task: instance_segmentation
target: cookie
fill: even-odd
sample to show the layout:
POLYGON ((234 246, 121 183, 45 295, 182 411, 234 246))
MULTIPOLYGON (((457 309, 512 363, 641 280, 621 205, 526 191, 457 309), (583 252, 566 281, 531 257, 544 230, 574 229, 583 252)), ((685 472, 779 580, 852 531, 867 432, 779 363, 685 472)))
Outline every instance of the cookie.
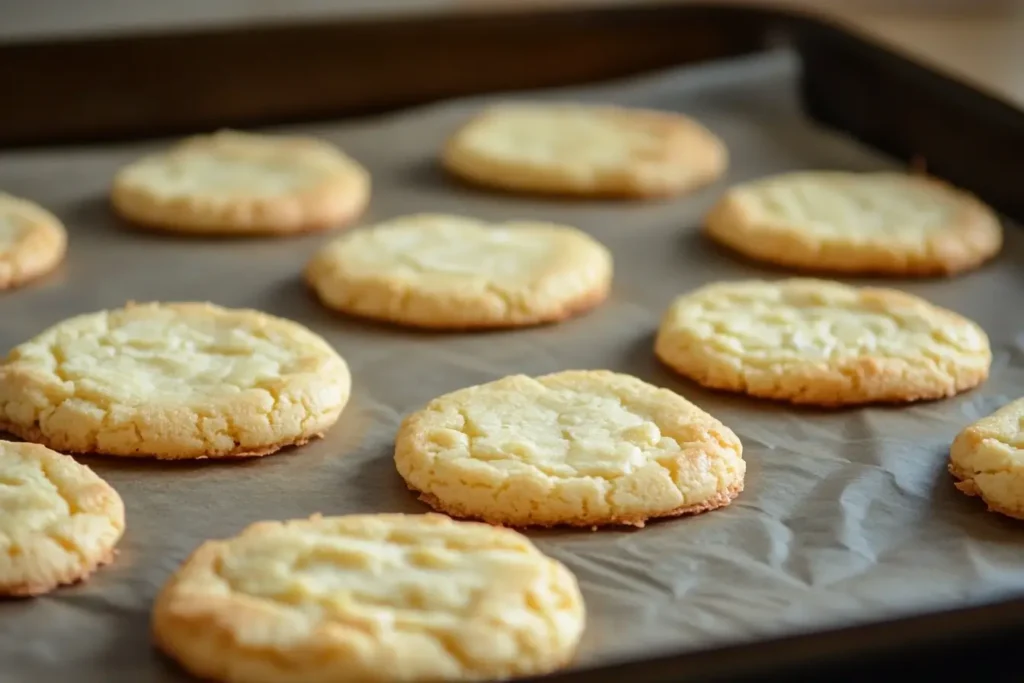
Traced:
POLYGON ((631 198, 664 197, 685 193, 711 182, 723 174, 727 165, 727 148, 714 134, 692 119, 675 113, 607 106, 561 103, 547 104, 500 104, 484 111, 455 133, 447 142, 442 153, 442 165, 454 175, 476 185, 523 193, 631 198))
POLYGON ((784 174, 744 184, 730 189, 705 218, 705 231, 712 239, 752 259, 794 269, 849 274, 884 274, 902 276, 948 275, 978 267, 1002 248, 1002 226, 994 212, 974 196, 932 178, 896 173, 803 172, 784 174))
POLYGON ((337 420, 350 394, 350 376, 346 364, 324 340, 299 324, 251 310, 232 310, 205 303, 149 303, 75 317, 61 323, 14 349, 0 367, 0 429, 64 452, 173 459, 262 455, 303 443, 325 431, 337 420))
POLYGON ((570 662, 584 628, 585 610, 575 577, 561 564, 542 555, 526 538, 514 531, 452 520, 439 515, 376 514, 255 523, 233 539, 207 542, 194 552, 160 592, 152 615, 156 644, 194 674, 205 679, 241 683, 282 683, 304 681, 358 682, 491 680, 548 673, 570 662))
POLYGON ((1010 403, 994 413, 966 427, 953 441, 950 451, 949 471, 957 480, 956 487, 967 495, 980 497, 990 510, 1019 519, 1024 519, 1024 398, 1010 403))
POLYGON ((54 215, 34 203, 0 192, 0 290, 18 287, 51 271, 62 261, 66 253, 67 235, 64 227, 54 215))
POLYGON ((518 375, 441 396, 404 420, 396 438, 395 464, 404 481, 430 506, 455 517, 479 519, 494 524, 514 526, 584 526, 627 525, 644 526, 646 520, 700 512, 728 505, 743 489, 745 470, 741 442, 730 429, 680 396, 630 376, 604 371, 567 371, 534 378, 518 375))
POLYGON ((973 322, 909 294, 887 289, 853 287, 830 281, 800 278, 770 282, 757 280, 711 284, 679 297, 664 315, 655 345, 656 356, 681 374, 711 388, 803 404, 825 406, 938 399, 975 387, 987 378, 991 361, 989 342, 983 330, 973 322))
POLYGON ((85 579, 100 566, 112 561, 115 547, 125 528, 124 505, 117 492, 89 468, 66 456, 39 445, 0 441, 0 596, 31 596, 46 593, 61 585, 74 583, 85 579))
POLYGON ((123 168, 114 179, 111 195, 112 205, 121 216, 139 226, 181 233, 244 235, 251 234, 280 235, 321 230, 350 223, 362 213, 369 201, 370 176, 359 164, 325 141, 300 136, 273 136, 227 131, 217 133, 188 138, 162 153, 147 156, 123 168))
POLYGON ((346 235, 328 244, 311 260, 306 270, 306 279, 326 306, 349 314, 423 328, 446 329, 513 327, 554 322, 596 306, 607 298, 612 278, 612 259, 608 250, 586 234, 574 228, 546 223, 527 222, 489 223, 456 216, 425 214, 402 217, 346 235))

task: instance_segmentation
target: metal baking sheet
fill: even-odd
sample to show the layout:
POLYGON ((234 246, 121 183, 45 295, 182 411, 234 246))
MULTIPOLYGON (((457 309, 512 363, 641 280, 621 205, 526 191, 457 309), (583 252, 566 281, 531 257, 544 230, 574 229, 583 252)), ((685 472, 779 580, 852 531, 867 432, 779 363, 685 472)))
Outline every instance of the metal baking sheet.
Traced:
POLYGON ((0 602, 0 681, 74 680, 80 683, 186 680, 150 643, 148 619, 155 592, 186 555, 204 539, 231 536, 253 521, 323 514, 427 511, 406 489, 392 465, 392 438, 402 416, 442 393, 516 373, 540 374, 570 368, 608 368, 677 390, 730 425, 743 440, 748 467, 746 491, 728 509, 626 531, 557 531, 531 534, 544 551, 564 561, 580 579, 590 615, 577 666, 593 665, 996 599, 1024 589, 1024 529, 956 492, 944 467, 949 443, 961 427, 1024 392, 1024 317, 1018 303, 1024 294, 1024 233, 1009 225, 1002 256, 979 271, 951 280, 870 282, 895 285, 974 318, 988 331, 994 350, 993 376, 984 386, 959 398, 909 407, 811 411, 704 391, 660 368, 651 351, 659 315, 677 294, 715 280, 786 275, 733 258, 698 235, 700 218, 727 184, 789 169, 885 169, 892 164, 840 135, 818 129, 800 113, 796 97, 797 61, 784 51, 598 87, 531 95, 664 108, 696 115, 728 142, 733 162, 726 179, 690 197, 654 203, 540 200, 482 193, 447 181, 434 161, 441 140, 483 100, 446 103, 386 117, 288 128, 334 140, 369 167, 376 185, 367 223, 411 212, 445 211, 493 219, 536 218, 578 225, 610 246, 617 262, 613 295, 603 307, 561 325, 505 333, 424 334, 342 318, 321 308, 300 282, 300 269, 330 234, 279 240, 212 240, 163 236, 126 229, 110 214, 105 193, 117 167, 167 142, 19 152, 0 155, 0 187, 48 205, 67 223, 71 249, 63 269, 32 287, 0 296, 0 347, 9 348, 70 315, 122 305, 126 300, 209 300, 226 306, 253 307, 300 321, 326 337, 350 363, 354 378, 354 396, 336 427, 322 440, 278 455, 244 462, 181 464, 85 459, 117 488, 126 501, 128 526, 117 560, 86 583, 38 599, 0 602))

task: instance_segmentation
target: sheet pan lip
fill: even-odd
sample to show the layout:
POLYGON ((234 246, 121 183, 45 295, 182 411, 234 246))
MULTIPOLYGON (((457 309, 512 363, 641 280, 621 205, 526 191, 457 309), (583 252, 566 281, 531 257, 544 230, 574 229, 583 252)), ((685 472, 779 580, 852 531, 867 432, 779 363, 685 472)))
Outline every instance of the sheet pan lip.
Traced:
MULTIPOLYGON (((769 681, 822 680, 815 676, 827 674, 832 681, 864 680, 860 678, 835 677, 835 672, 857 668, 899 666, 895 663, 911 651, 922 656, 927 651, 938 671, 942 658, 963 661, 962 653, 974 647, 998 648, 1000 641, 1008 641, 997 651, 1007 656, 1017 652, 1012 643, 1024 635, 1024 593, 1014 597, 956 609, 917 612, 912 615, 832 629, 803 631, 785 636, 627 661, 595 667, 579 668, 524 680, 548 683, 600 683, 626 680, 647 683, 675 681, 728 681, 732 683, 749 683, 769 681)), ((975 652, 969 661, 977 661, 975 652)))
MULTIPOLYGON (((873 37, 847 20, 813 8, 763 4, 746 0, 721 0, 717 2, 671 2, 644 0, 629 5, 599 0, 555 8, 532 6, 528 9, 514 9, 507 5, 483 10, 478 8, 449 13, 433 11, 419 12, 396 11, 323 19, 314 17, 231 24, 219 23, 209 26, 179 25, 168 30, 140 29, 132 32, 78 36, 59 35, 48 38, 0 40, 0 61, 11 64, 10 55, 22 50, 35 51, 56 47, 122 46, 145 41, 166 42, 168 47, 181 40, 211 40, 243 34, 261 33, 266 38, 303 31, 316 32, 336 30, 340 28, 385 27, 412 30, 443 21, 446 26, 468 28, 493 21, 530 19, 541 15, 548 20, 572 22, 582 25, 592 21, 616 22, 643 18, 652 22, 681 21, 702 15, 724 19, 739 18, 758 23, 765 36, 782 29, 802 33, 817 32, 827 41, 856 49, 873 59, 884 59, 893 69, 912 70, 916 78, 924 79, 930 86, 942 88, 955 97, 1000 118, 1004 125, 1017 126, 1024 133, 1024 110, 979 84, 973 84, 937 70, 895 45, 873 37)), ((297 117, 287 115, 264 121, 253 120, 236 125, 252 127, 324 120, 324 116, 309 114, 297 117)), ((0 144, 0 149, 80 144, 83 140, 61 138, 52 142, 23 142, 0 144)), ((413 108, 416 102, 352 113, 371 114, 413 108)), ((145 138, 136 134, 83 141, 103 143, 121 139, 136 140, 145 138)), ((461 97, 486 94, 494 91, 486 90, 454 96, 461 97)), ((337 118, 348 114, 325 112, 325 116, 337 118)), ((579 82, 555 87, 587 85, 579 82)))

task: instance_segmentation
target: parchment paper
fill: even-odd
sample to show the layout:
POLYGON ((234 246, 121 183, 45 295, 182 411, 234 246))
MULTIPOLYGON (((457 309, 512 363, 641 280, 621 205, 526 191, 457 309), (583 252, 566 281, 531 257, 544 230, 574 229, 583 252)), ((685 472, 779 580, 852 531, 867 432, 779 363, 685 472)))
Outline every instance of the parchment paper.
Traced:
POLYGON ((154 594, 177 565, 204 539, 230 536, 256 520, 363 512, 427 511, 406 489, 392 465, 392 438, 402 416, 442 393, 519 372, 538 374, 572 368, 610 368, 677 390, 730 425, 741 437, 749 467, 746 490, 728 509, 626 531, 531 533, 543 550, 565 562, 579 577, 590 613, 577 664, 588 665, 880 618, 905 612, 996 599, 1024 588, 1024 526, 985 512, 981 504, 958 493, 945 469, 949 442, 964 425, 1024 393, 1024 267, 1024 233, 1010 225, 1003 255, 980 271, 951 280, 887 282, 969 316, 986 328, 995 350, 992 377, 982 388, 955 399, 911 407, 815 412, 703 391, 657 365, 651 350, 659 316, 675 295, 710 281, 786 275, 733 258, 698 236, 699 219, 728 184, 787 169, 884 169, 889 163, 836 133, 816 129, 800 114, 795 97, 796 61, 782 52, 595 88, 540 95, 658 107, 695 114, 728 142, 733 163, 726 179, 690 197, 662 203, 567 202, 492 195, 456 186, 435 169, 435 154, 443 138, 480 104, 480 100, 446 104, 367 121, 293 127, 337 142, 372 170, 375 186, 368 222, 416 211, 446 211, 493 219, 538 218, 575 224, 595 235, 615 252, 616 276, 612 298, 593 313, 557 326, 508 333, 431 335, 357 322, 323 310, 301 285, 300 268, 329 234, 282 240, 205 240, 158 236, 124 229, 107 209, 106 190, 117 167, 164 143, 4 153, 0 159, 0 187, 48 205, 67 223, 71 250, 62 270, 32 287, 0 296, 0 348, 7 349, 70 315, 123 305, 126 300, 209 300, 228 306, 257 308, 300 321, 326 337, 348 361, 354 374, 354 397, 336 427, 321 441, 278 455, 246 462, 187 464, 86 459, 126 499, 128 527, 117 560, 86 583, 38 599, 0 602, 0 681, 184 681, 185 676, 150 646, 148 619, 154 594))

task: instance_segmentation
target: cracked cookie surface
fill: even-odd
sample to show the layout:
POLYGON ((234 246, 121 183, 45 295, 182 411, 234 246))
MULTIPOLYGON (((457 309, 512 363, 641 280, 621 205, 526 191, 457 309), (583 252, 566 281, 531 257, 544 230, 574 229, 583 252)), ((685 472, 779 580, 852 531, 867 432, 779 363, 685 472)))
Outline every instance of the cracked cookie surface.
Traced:
POLYGON ((612 278, 612 258, 607 248, 576 228, 546 223, 518 221, 494 224, 458 216, 423 214, 402 217, 345 235, 324 246, 307 265, 306 278, 324 305, 349 314, 423 328, 450 329, 513 327, 557 321, 601 304, 608 295, 612 278))
POLYGON ((228 130, 187 138, 165 152, 149 155, 120 169, 114 180, 110 199, 119 215, 140 226, 175 232, 222 234, 286 234, 320 230, 347 224, 363 213, 370 196, 370 176, 363 167, 326 141, 308 137, 259 135, 228 130))
POLYGON ((233 539, 207 542, 195 551, 164 587, 155 603, 153 626, 158 645, 194 674, 213 680, 250 683, 487 680, 546 673, 566 665, 572 658, 584 627, 584 606, 575 578, 564 566, 540 553, 526 538, 514 531, 452 520, 440 515, 379 514, 256 523, 233 539))
POLYGON ((67 236, 65 228, 56 216, 36 204, 0 192, 0 290, 18 287, 51 271, 58 266, 65 256, 67 245, 67 236))
POLYGON ((991 510, 1018 519, 1024 519, 1024 397, 967 426, 955 439, 950 450, 949 472, 957 479, 956 487, 965 494, 980 497, 991 510))
POLYGON ((672 196, 689 191, 716 180, 724 171, 729 160, 724 143, 706 128, 688 117, 668 112, 607 106, 560 103, 518 103, 492 106, 468 122, 449 139, 442 153, 442 164, 453 174, 469 182, 498 189, 528 193, 635 198, 672 196))
POLYGON ((406 483, 434 508, 454 516, 510 526, 556 526, 642 525, 649 519, 699 512, 725 506, 742 491, 746 467, 739 439, 730 429, 679 395, 629 376, 605 371, 568 371, 534 378, 518 375, 443 395, 404 419, 396 438, 396 467, 406 483))
POLYGON ((679 297, 664 315, 655 345, 655 354, 674 370, 707 387, 797 403, 826 406, 880 402, 903 402, 944 398, 977 386, 987 378, 991 362, 990 342, 982 329, 972 321, 906 293, 888 289, 852 287, 829 281, 799 278, 777 281, 746 281, 711 284, 679 297))
POLYGON ((112 560, 115 546, 125 529, 124 505, 118 493, 90 469, 71 458, 36 444, 0 441, 0 595, 29 596, 47 593, 60 585, 73 583, 85 579, 98 567, 112 560))
POLYGON ((974 268, 995 255, 1002 246, 1002 227, 996 214, 976 197, 935 179, 898 173, 798 172, 769 177, 731 188, 712 209, 704 223, 708 236, 748 257, 782 266, 822 272, 932 276, 951 274, 974 268))
POLYGON ((323 339, 297 323, 247 309, 228 309, 205 303, 149 303, 74 317, 57 325, 12 350, 0 367, 0 429, 65 452, 165 458, 170 459, 264 455, 286 446, 305 443, 334 424, 348 400, 351 382, 347 365, 323 339))

